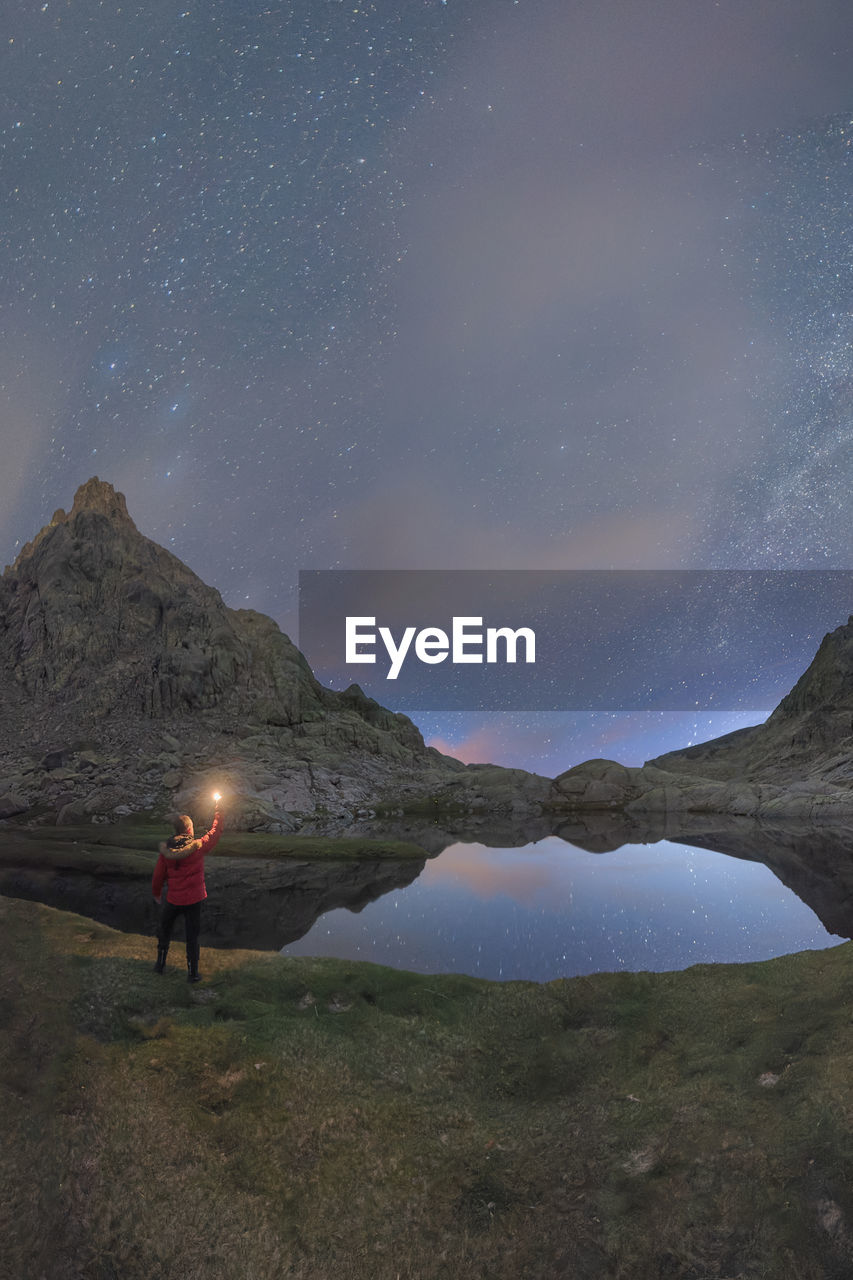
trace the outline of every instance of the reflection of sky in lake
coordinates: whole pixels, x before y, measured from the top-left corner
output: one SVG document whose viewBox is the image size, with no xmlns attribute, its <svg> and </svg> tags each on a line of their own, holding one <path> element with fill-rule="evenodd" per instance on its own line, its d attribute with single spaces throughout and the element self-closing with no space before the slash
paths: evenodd
<svg viewBox="0 0 853 1280">
<path fill-rule="evenodd" d="M 553 837 L 522 849 L 493 849 L 478 845 L 454 845 L 429 863 L 412 886 L 389 893 L 357 914 L 337 909 L 320 918 L 306 937 L 282 949 L 284 955 L 323 955 L 370 961 L 421 972 L 460 972 L 491 979 L 547 979 L 605 970 L 672 970 L 698 963 L 756 961 L 799 950 L 832 946 L 840 941 L 824 929 L 815 915 L 763 865 L 666 842 L 649 845 L 627 845 L 607 854 L 590 854 Z"/>
</svg>

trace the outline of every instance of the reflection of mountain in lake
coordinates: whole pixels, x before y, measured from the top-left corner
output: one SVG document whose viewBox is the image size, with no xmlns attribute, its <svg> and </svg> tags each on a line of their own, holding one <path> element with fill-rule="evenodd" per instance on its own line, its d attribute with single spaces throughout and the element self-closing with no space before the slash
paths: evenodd
<svg viewBox="0 0 853 1280">
<path fill-rule="evenodd" d="M 402 819 L 393 827 L 366 824 L 357 834 L 410 840 L 434 855 L 453 843 L 472 842 L 495 848 L 515 848 L 553 836 L 591 852 L 604 854 L 630 844 L 653 844 L 662 840 L 710 850 L 745 860 L 763 863 L 817 915 L 826 930 L 845 938 L 853 937 L 853 825 L 816 825 L 795 819 L 768 823 L 727 815 L 647 813 L 634 818 L 623 811 L 574 814 L 562 821 L 552 815 L 548 818 L 530 818 L 514 824 L 508 819 L 486 825 L 481 818 L 464 817 L 433 822 Z"/>
<path fill-rule="evenodd" d="M 779 879 L 813 910 L 827 930 L 844 938 L 853 938 L 853 827 L 824 828 L 792 823 L 753 831 L 719 827 L 690 839 L 693 845 L 711 849 L 736 857 L 763 862 Z"/>
<path fill-rule="evenodd" d="M 590 851 L 603 853 L 631 843 L 655 843 L 662 840 L 703 848 L 741 859 L 763 863 L 814 912 L 828 931 L 848 939 L 853 936 L 853 825 L 820 826 L 794 820 L 769 824 L 725 815 L 684 815 L 679 819 L 660 814 L 647 814 L 642 822 L 632 823 L 626 815 L 588 814 L 578 821 L 564 824 L 555 833 L 568 842 Z"/>
<path fill-rule="evenodd" d="M 420 873 L 425 863 L 414 858 L 403 861 L 379 859 L 358 862 L 298 861 L 209 858 L 206 869 L 208 893 L 202 916 L 203 945 L 275 950 L 307 933 L 320 915 L 337 907 L 357 911 L 383 894 L 411 883 Z M 70 859 L 61 867 L 34 866 L 31 859 L 0 868 L 0 894 L 38 901 L 63 910 L 73 911 L 123 931 L 153 935 L 156 930 L 157 909 L 150 895 L 150 874 L 128 874 L 119 866 L 104 865 L 95 871 L 75 870 Z"/>
<path fill-rule="evenodd" d="M 360 821 L 346 827 L 346 836 L 385 840 L 398 840 L 417 845 L 431 858 L 450 846 L 459 843 L 481 844 L 493 848 L 519 848 L 558 834 L 554 815 L 525 815 L 521 818 L 508 815 L 491 815 L 487 818 L 469 813 L 452 814 L 444 812 L 437 818 L 413 815 Z M 318 825 L 304 828 L 304 833 L 325 834 L 323 827 Z"/>
<path fill-rule="evenodd" d="M 624 813 L 593 812 L 560 821 L 486 824 L 478 818 L 461 818 L 442 823 L 401 819 L 395 825 L 365 826 L 350 833 L 402 839 L 419 844 L 425 850 L 425 860 L 309 861 L 211 857 L 207 863 L 208 899 L 203 913 L 205 945 L 276 950 L 305 936 L 320 916 L 339 907 L 359 912 L 365 905 L 418 879 L 427 861 L 451 845 L 466 843 L 497 849 L 521 848 L 552 836 L 590 852 L 604 854 L 626 845 L 651 844 L 664 840 L 766 865 L 820 920 L 826 930 L 843 938 L 853 937 L 853 826 L 818 826 L 793 820 L 771 824 L 727 816 L 646 814 L 634 821 Z M 40 861 L 31 841 L 14 841 L 6 837 L 0 871 L 0 893 L 36 900 L 87 916 L 125 931 L 154 935 L 157 911 L 150 897 L 149 874 L 106 855 L 97 866 L 75 866 L 75 846 L 63 847 L 62 856 Z"/>
</svg>

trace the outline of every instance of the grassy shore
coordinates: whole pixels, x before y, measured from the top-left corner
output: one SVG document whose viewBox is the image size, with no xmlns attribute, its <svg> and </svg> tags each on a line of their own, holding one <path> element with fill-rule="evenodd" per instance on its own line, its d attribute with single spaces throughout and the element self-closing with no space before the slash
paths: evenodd
<svg viewBox="0 0 853 1280">
<path fill-rule="evenodd" d="M 169 824 L 134 820 L 122 823 L 75 826 L 5 827 L 0 845 L 0 863 L 17 863 L 23 855 L 31 865 L 51 866 L 72 864 L 79 870 L 108 865 L 124 866 L 128 872 L 153 869 L 159 843 L 169 836 Z M 421 847 L 407 841 L 339 836 L 334 837 L 246 832 L 230 832 L 226 830 L 208 858 L 289 859 L 319 861 L 422 860 L 427 856 Z"/>
<path fill-rule="evenodd" d="M 853 1267 L 853 1027 L 850 1007 L 853 953 L 849 945 L 747 966 L 699 966 L 677 974 L 607 974 L 545 984 L 496 984 L 460 977 L 424 977 L 365 964 L 202 950 L 203 984 L 187 985 L 179 946 L 164 977 L 152 973 L 153 943 L 32 903 L 0 898 L 0 1275 L 31 1280 L 278 1280 L 398 1280 L 543 1277 L 822 1280 L 849 1276 Z"/>
</svg>

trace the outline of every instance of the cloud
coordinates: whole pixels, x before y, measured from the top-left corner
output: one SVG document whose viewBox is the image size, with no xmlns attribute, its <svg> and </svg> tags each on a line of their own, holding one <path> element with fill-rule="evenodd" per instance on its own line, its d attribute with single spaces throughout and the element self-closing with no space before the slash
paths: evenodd
<svg viewBox="0 0 853 1280">
<path fill-rule="evenodd" d="M 853 17 L 832 4 L 662 1 L 621 3 L 521 6 L 494 24 L 492 37 L 477 25 L 435 88 L 436 105 L 408 123 L 395 167 L 409 195 L 398 219 L 407 252 L 394 281 L 396 339 L 385 367 L 383 420 L 386 479 L 402 476 L 400 497 L 384 486 L 374 526 L 355 508 L 350 546 L 359 554 L 364 540 L 397 563 L 440 565 L 454 552 L 467 564 L 641 564 L 633 545 L 659 565 L 707 558 L 702 532 L 766 451 L 775 382 L 788 378 L 787 333 L 757 306 L 748 265 L 737 255 L 750 228 L 741 221 L 751 187 L 764 191 L 761 164 L 743 153 L 742 140 L 848 107 L 847 56 L 853 46 Z M 591 561 L 586 542 L 599 541 L 601 558 Z"/>
<path fill-rule="evenodd" d="M 0 351 L 0 404 L 2 408 L 0 487 L 0 534 L 3 544 L 3 556 L 12 562 L 20 549 L 17 543 L 28 540 L 46 523 L 61 504 L 60 495 L 47 495 L 50 510 L 32 501 L 36 477 L 51 446 L 66 401 L 68 360 L 64 360 L 55 346 L 46 340 L 6 332 Z M 74 493 L 72 488 L 67 496 L 69 502 Z M 51 376 L 44 375 L 49 368 Z"/>
<path fill-rule="evenodd" d="M 680 502 L 678 493 L 649 510 L 639 497 L 634 510 L 624 495 L 608 494 L 606 480 L 598 485 L 603 510 L 593 514 L 569 507 L 564 513 L 532 505 L 526 521 L 524 493 L 512 493 L 502 513 L 478 503 L 464 501 L 441 479 L 440 468 L 425 463 L 417 476 L 386 474 L 380 485 L 341 505 L 337 527 L 316 534 L 328 542 L 327 558 L 351 568 L 372 569 L 523 569 L 660 568 L 678 565 L 693 534 L 696 512 Z M 548 528 L 541 528 L 543 515 Z"/>
</svg>

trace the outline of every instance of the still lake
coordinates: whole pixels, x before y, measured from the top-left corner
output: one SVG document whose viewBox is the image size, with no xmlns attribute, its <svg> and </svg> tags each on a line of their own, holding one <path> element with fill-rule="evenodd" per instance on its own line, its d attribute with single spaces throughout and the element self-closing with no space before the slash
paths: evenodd
<svg viewBox="0 0 853 1280">
<path fill-rule="evenodd" d="M 281 954 L 323 956 L 368 961 L 423 973 L 461 973 L 494 980 L 526 979 L 541 981 L 601 971 L 676 970 L 697 963 L 760 961 L 791 952 L 837 946 L 843 939 L 826 931 L 815 914 L 763 864 L 664 840 L 654 844 L 628 844 L 605 854 L 587 852 L 554 837 L 520 848 L 500 849 L 474 844 L 453 844 L 427 863 L 421 875 L 408 887 L 391 891 L 357 913 L 341 908 L 322 915 L 303 938 L 282 948 Z"/>
</svg>

